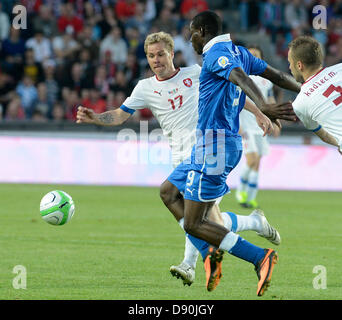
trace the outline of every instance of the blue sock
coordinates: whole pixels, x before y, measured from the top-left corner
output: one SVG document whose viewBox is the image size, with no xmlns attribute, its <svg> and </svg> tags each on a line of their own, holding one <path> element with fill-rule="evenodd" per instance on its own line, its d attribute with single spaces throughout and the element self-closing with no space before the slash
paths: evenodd
<svg viewBox="0 0 342 320">
<path fill-rule="evenodd" d="M 204 260 L 207 255 L 208 250 L 209 246 L 209 244 L 205 241 L 197 238 L 187 233 L 186 234 L 186 235 L 190 240 L 192 243 L 197 249 L 200 253 L 203 259 Z"/>
<path fill-rule="evenodd" d="M 234 256 L 252 263 L 255 265 L 265 256 L 265 252 L 263 248 L 258 247 L 253 244 L 242 238 L 237 234 L 233 232 L 228 232 L 225 237 L 221 240 L 220 248 L 227 251 Z"/>
<path fill-rule="evenodd" d="M 265 254 L 265 253 L 264 249 L 254 245 L 246 240 L 238 236 L 238 239 L 236 243 L 228 252 L 233 255 L 237 257 L 252 263 L 255 265 L 262 259 L 264 258 Z"/>
</svg>

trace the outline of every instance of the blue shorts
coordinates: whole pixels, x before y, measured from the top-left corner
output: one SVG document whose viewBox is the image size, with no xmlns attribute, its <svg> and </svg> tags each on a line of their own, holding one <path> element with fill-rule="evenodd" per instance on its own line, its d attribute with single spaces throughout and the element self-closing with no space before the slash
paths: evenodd
<svg viewBox="0 0 342 320">
<path fill-rule="evenodd" d="M 169 181 L 178 188 L 179 191 L 184 195 L 184 199 L 200 202 L 204 202 L 215 201 L 216 199 L 221 197 L 230 190 L 226 182 L 229 173 L 236 167 L 240 160 L 242 155 L 242 150 L 231 150 L 224 155 L 224 169 L 219 171 L 219 174 L 215 174 L 215 171 L 209 161 L 206 161 L 202 164 L 198 164 L 190 163 L 186 160 L 176 167 L 167 179 Z"/>
</svg>

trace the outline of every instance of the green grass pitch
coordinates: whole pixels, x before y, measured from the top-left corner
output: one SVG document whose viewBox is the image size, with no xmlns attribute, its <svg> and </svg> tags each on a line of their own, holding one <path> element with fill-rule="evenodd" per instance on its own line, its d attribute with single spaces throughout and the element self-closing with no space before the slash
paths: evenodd
<svg viewBox="0 0 342 320">
<path fill-rule="evenodd" d="M 205 288 L 205 277 L 202 260 L 197 261 L 196 282 L 190 287 L 184 287 L 181 281 L 170 276 L 169 269 L 170 265 L 179 263 L 183 259 L 184 235 L 178 225 L 159 199 L 158 188 L 81 186 L 59 185 L 20 185 L 2 184 L 0 188 L 1 199 L 0 266 L 0 299 L 88 299 L 133 299 L 161 300 L 256 299 L 342 299 L 342 260 L 341 247 L 342 241 L 341 228 L 342 224 L 341 193 L 330 192 L 260 191 L 258 199 L 270 223 L 278 229 L 282 238 L 282 244 L 276 248 L 279 254 L 279 261 L 274 270 L 271 286 L 262 298 L 256 296 L 257 279 L 253 266 L 226 253 L 223 262 L 223 276 L 220 284 L 215 291 L 208 293 Z M 55 189 L 64 190 L 73 197 L 76 209 L 73 219 L 64 226 L 50 226 L 39 217 L 39 201 L 44 194 Z M 26 289 L 13 289 L 13 279 L 18 275 L 12 271 L 16 265 L 25 266 L 27 273 Z M 237 206 L 233 193 L 223 199 L 220 209 L 248 215 L 251 211 Z M 326 289 L 314 289 L 315 277 L 325 275 L 314 271 L 315 266 L 323 266 L 326 273 Z M 252 232 L 243 232 L 242 237 L 264 248 L 273 246 Z"/>
</svg>

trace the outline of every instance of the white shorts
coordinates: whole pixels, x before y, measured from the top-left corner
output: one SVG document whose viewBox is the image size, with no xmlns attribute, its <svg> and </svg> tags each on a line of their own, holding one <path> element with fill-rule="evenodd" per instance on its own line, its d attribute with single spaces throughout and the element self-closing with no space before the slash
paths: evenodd
<svg viewBox="0 0 342 320">
<path fill-rule="evenodd" d="M 259 134 L 248 133 L 244 136 L 243 141 L 243 150 L 245 154 L 250 153 L 256 153 L 260 156 L 264 156 L 268 154 L 269 152 L 269 143 L 266 138 Z"/>
</svg>

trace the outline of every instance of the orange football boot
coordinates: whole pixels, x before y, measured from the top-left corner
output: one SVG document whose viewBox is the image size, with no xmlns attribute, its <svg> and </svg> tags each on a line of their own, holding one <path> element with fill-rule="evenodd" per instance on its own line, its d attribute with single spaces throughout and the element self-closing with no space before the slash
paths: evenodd
<svg viewBox="0 0 342 320">
<path fill-rule="evenodd" d="M 212 291 L 216 288 L 219 283 L 222 276 L 222 262 L 224 251 L 220 249 L 216 249 L 215 247 L 210 246 L 208 250 L 208 253 L 204 261 L 204 266 L 206 274 L 206 286 L 208 291 Z"/>
<path fill-rule="evenodd" d="M 262 296 L 269 286 L 271 281 L 272 274 L 274 266 L 278 261 L 278 256 L 277 252 L 272 249 L 265 249 L 265 257 L 261 260 L 260 261 L 255 268 L 255 270 L 257 274 L 259 280 L 257 288 L 257 294 L 258 296 Z"/>
</svg>

